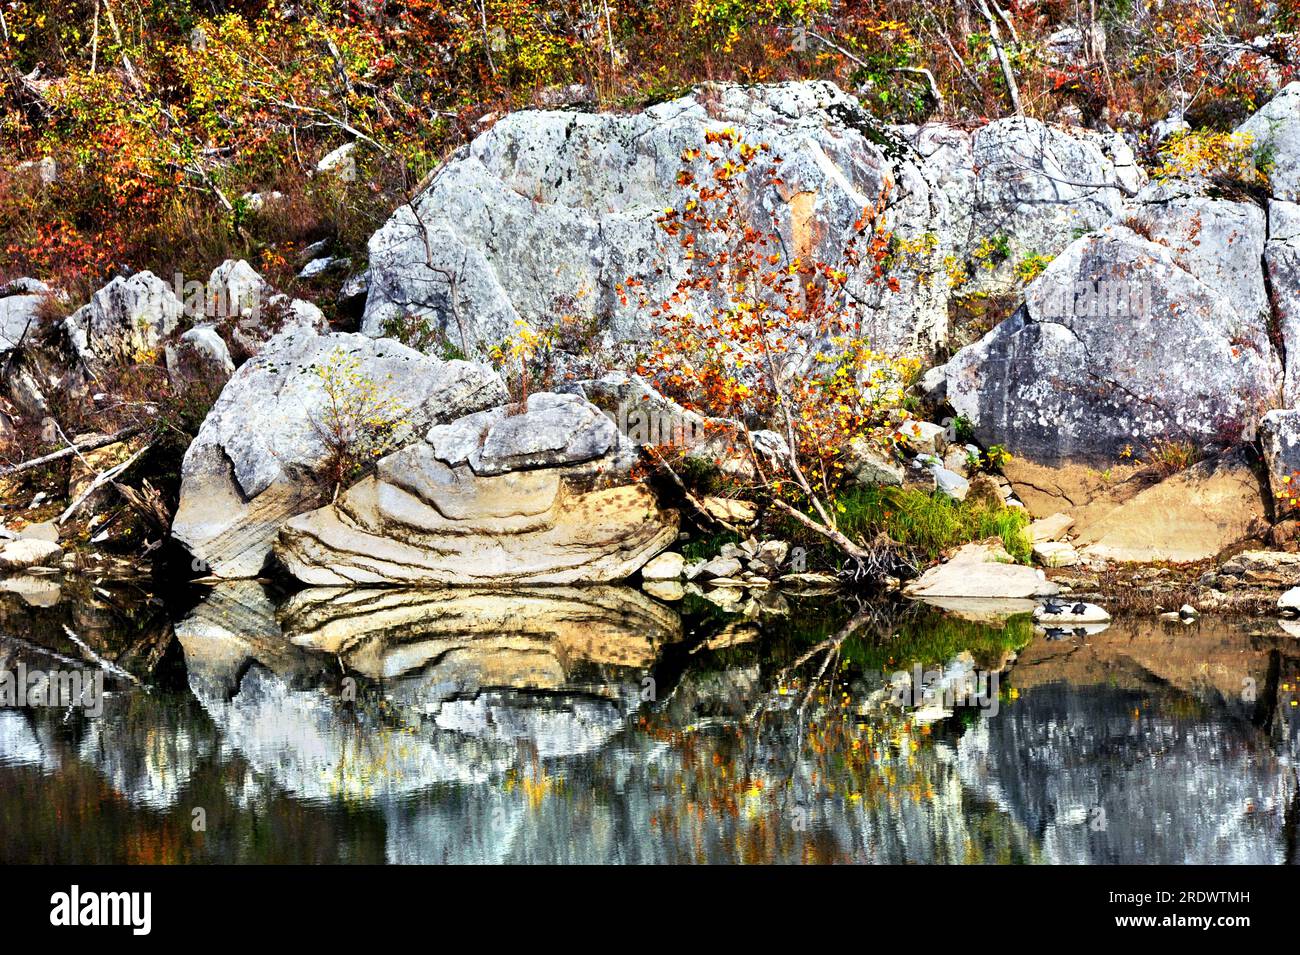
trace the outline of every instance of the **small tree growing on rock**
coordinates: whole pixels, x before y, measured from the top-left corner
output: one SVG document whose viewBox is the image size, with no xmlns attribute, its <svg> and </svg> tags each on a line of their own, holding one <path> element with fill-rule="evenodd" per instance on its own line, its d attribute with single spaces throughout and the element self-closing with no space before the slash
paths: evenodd
<svg viewBox="0 0 1300 955">
<path fill-rule="evenodd" d="M 862 563 L 873 559 L 874 551 L 840 532 L 837 517 L 843 506 L 836 498 L 847 479 L 851 443 L 864 441 L 882 447 L 889 443 L 891 411 L 901 403 L 903 389 L 919 365 L 875 351 L 863 334 L 861 293 L 850 286 L 852 276 L 893 286 L 886 273 L 891 241 L 883 222 L 885 195 L 856 219 L 838 264 L 823 262 L 812 253 L 816 236 L 801 235 L 789 246 L 774 215 L 764 228 L 752 225 L 753 187 L 788 192 L 780 175 L 781 161 L 766 144 L 752 145 L 730 128 L 708 132 L 704 148 L 683 151 L 677 183 L 684 187 L 685 198 L 658 219 L 663 232 L 683 250 L 690 270 L 664 301 L 650 302 L 635 279 L 619 288 L 624 297 L 635 293 L 659 325 L 654 347 L 639 369 L 665 392 L 699 414 L 736 419 L 761 492 L 771 504 Z M 783 436 L 788 448 L 774 459 L 756 450 L 752 427 L 775 427 Z M 703 301 L 709 303 L 703 315 L 694 311 Z"/>
<path fill-rule="evenodd" d="M 312 418 L 313 429 L 327 450 L 323 476 L 332 487 L 333 497 L 365 473 L 377 459 L 395 449 L 410 427 L 409 408 L 382 383 L 374 381 L 362 371 L 360 357 L 341 347 L 333 350 L 323 364 L 315 365 L 311 371 L 318 376 L 324 395 L 323 407 Z"/>
</svg>

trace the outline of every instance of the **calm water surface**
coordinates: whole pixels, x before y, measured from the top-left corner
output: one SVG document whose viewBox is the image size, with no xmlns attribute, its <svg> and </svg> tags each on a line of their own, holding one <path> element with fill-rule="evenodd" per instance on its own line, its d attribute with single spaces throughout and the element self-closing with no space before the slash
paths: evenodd
<svg viewBox="0 0 1300 955">
<path fill-rule="evenodd" d="M 628 588 L 418 592 L 328 589 L 281 596 L 254 582 L 231 583 L 165 603 L 141 587 L 42 579 L 0 597 L 0 670 L 66 667 L 93 654 L 132 675 L 109 675 L 102 714 L 39 707 L 0 709 L 0 862 L 840 862 L 971 863 L 1292 862 L 1297 854 L 1296 706 L 1300 641 L 1275 622 L 1206 618 L 1192 625 L 1127 620 L 1088 635 L 1037 633 L 1026 616 L 997 620 L 920 608 L 773 597 L 731 616 L 706 603 L 664 604 Z M 890 674 L 916 665 L 997 673 L 996 705 L 900 708 L 890 700 Z"/>
</svg>

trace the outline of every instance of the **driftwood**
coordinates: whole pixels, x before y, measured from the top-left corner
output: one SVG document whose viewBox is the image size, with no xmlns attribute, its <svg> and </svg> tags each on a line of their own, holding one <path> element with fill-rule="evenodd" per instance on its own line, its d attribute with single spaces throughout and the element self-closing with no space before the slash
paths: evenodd
<svg viewBox="0 0 1300 955">
<path fill-rule="evenodd" d="M 171 514 L 159 491 L 146 479 L 139 490 L 114 481 L 114 486 L 132 509 L 148 522 L 153 529 L 165 536 L 169 533 L 171 522 Z"/>
<path fill-rule="evenodd" d="M 66 508 L 56 521 L 61 525 L 87 501 L 93 493 L 102 486 L 113 481 L 133 465 L 152 445 L 146 444 L 131 455 L 123 462 L 98 474 L 82 494 Z"/>
<path fill-rule="evenodd" d="M 131 426 L 110 435 L 99 436 L 76 443 L 55 452 L 0 469 L 0 478 L 21 473 L 77 455 L 83 452 L 96 450 L 114 444 L 143 432 L 145 426 Z"/>
</svg>

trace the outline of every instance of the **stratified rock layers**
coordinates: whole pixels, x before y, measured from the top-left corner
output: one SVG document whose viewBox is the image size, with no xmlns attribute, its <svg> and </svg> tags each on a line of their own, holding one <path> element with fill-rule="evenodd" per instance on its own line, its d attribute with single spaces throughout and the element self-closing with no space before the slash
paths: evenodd
<svg viewBox="0 0 1300 955">
<path fill-rule="evenodd" d="M 427 438 L 381 460 L 376 474 L 357 484 L 333 504 L 291 519 L 282 530 L 275 552 L 291 574 L 308 584 L 391 583 L 428 584 L 607 582 L 627 578 L 677 537 L 677 513 L 660 509 L 653 491 L 643 484 L 632 483 L 614 424 L 586 401 L 573 395 L 535 394 L 521 414 L 509 415 L 502 409 L 470 415 L 450 425 L 432 428 Z"/>
</svg>

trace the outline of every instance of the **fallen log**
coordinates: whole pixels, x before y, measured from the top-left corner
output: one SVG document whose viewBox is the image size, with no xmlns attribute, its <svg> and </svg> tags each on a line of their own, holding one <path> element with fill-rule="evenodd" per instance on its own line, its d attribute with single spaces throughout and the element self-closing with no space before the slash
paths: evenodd
<svg viewBox="0 0 1300 955">
<path fill-rule="evenodd" d="M 110 435 L 102 435 L 72 444 L 58 451 L 0 469 L 0 477 L 5 477 L 25 472 L 88 451 L 93 451 L 114 444 L 143 432 L 146 428 L 142 425 L 135 425 L 123 429 Z"/>
</svg>

